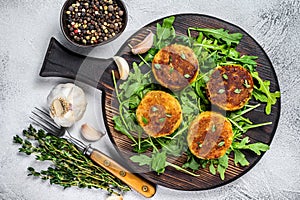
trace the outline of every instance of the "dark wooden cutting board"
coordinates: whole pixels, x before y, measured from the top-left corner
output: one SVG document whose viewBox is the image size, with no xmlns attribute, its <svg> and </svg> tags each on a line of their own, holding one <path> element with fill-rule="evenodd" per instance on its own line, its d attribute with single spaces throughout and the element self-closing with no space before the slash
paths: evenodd
<svg viewBox="0 0 300 200">
<path fill-rule="evenodd" d="M 234 166 L 233 157 L 229 158 L 229 166 L 226 172 L 224 181 L 221 180 L 218 175 L 211 175 L 207 169 L 202 169 L 199 171 L 200 177 L 194 177 L 168 167 L 164 174 L 158 175 L 154 172 L 149 171 L 149 167 L 141 167 L 129 160 L 129 157 L 133 155 L 130 140 L 122 134 L 114 130 L 113 116 L 118 114 L 118 109 L 115 104 L 114 89 L 112 77 L 112 70 L 118 71 L 113 59 L 103 59 L 93 58 L 74 53 L 61 45 L 53 38 L 50 42 L 40 74 L 42 77 L 55 76 L 69 78 L 86 83 L 103 91 L 103 97 L 102 102 L 105 122 L 110 138 L 118 151 L 124 159 L 124 162 L 130 166 L 134 172 L 138 172 L 145 178 L 155 183 L 169 188 L 183 190 L 202 190 L 217 187 L 228 183 L 238 178 L 250 170 L 260 159 L 264 155 L 258 156 L 250 152 L 245 152 L 246 157 L 251 165 L 244 167 Z M 238 32 L 244 35 L 237 49 L 241 54 L 254 55 L 259 57 L 257 61 L 258 65 L 257 70 L 263 79 L 267 79 L 271 81 L 270 91 L 279 91 L 278 81 L 272 65 L 268 57 L 260 45 L 248 34 L 237 26 L 214 17 L 197 14 L 182 14 L 175 15 L 176 19 L 173 25 L 177 34 L 186 34 L 187 27 L 218 28 L 222 28 L 230 31 L 231 33 Z M 254 123 L 272 122 L 272 125 L 266 126 L 248 131 L 246 134 L 250 138 L 251 142 L 262 142 L 270 145 L 276 130 L 280 114 L 280 98 L 274 107 L 273 106 L 271 115 L 264 114 L 264 105 L 253 111 L 247 115 Z M 130 65 L 134 61 L 140 62 L 139 58 L 131 53 L 128 44 L 133 44 L 143 39 L 148 32 L 147 29 L 151 30 L 155 33 L 157 23 L 162 23 L 162 18 L 142 28 L 134 34 L 125 42 L 116 55 L 120 56 L 126 59 Z M 185 160 L 185 156 L 178 157 L 169 161 L 175 164 L 182 165 Z"/>
</svg>

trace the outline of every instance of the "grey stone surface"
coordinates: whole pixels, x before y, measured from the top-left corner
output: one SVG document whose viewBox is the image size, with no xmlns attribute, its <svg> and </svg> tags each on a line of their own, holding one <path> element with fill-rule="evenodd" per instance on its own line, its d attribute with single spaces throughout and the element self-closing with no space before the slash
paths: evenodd
<svg viewBox="0 0 300 200">
<path fill-rule="evenodd" d="M 172 190 L 159 186 L 156 194 L 152 199 L 162 200 L 223 199 L 300 199 L 300 134 L 300 40 L 300 0 L 245 0 L 241 1 L 231 0 L 212 0 L 208 1 L 200 0 L 158 0 L 154 1 L 140 0 L 124 0 L 129 12 L 129 22 L 125 33 L 111 44 L 95 48 L 90 54 L 99 57 L 112 57 L 128 37 L 141 27 L 156 19 L 172 14 L 183 13 L 201 13 L 217 17 L 233 23 L 244 29 L 262 45 L 272 62 L 278 77 L 282 94 L 282 107 L 279 125 L 270 149 L 253 169 L 237 180 L 225 186 L 210 190 L 189 192 Z M 12 136 L 19 133 L 30 123 L 28 117 L 32 108 L 39 105 L 44 105 L 46 97 L 53 86 L 66 80 L 58 78 L 41 79 L 38 75 L 50 37 L 54 36 L 64 42 L 59 26 L 59 15 L 63 0 L 46 0 L 42 1 L 30 0 L 0 0 L 0 129 L 0 200 L 15 200 L 98 199 L 105 199 L 106 195 L 105 191 L 71 188 L 64 190 L 60 187 L 26 176 L 27 172 L 27 166 L 32 165 L 43 168 L 43 163 L 36 164 L 33 158 L 25 158 L 17 153 L 17 146 L 12 143 Z M 80 83 L 79 84 L 86 92 L 89 100 L 88 113 L 81 122 L 88 121 L 99 129 L 103 129 L 102 118 L 96 110 L 100 110 L 99 98 L 101 94 L 92 88 Z M 117 154 L 112 148 L 108 138 L 106 137 L 94 145 L 116 158 Z M 130 192 L 125 195 L 125 199 L 135 200 L 144 199 L 135 192 Z M 73 134 L 78 134 L 79 124 L 73 128 Z"/>
</svg>

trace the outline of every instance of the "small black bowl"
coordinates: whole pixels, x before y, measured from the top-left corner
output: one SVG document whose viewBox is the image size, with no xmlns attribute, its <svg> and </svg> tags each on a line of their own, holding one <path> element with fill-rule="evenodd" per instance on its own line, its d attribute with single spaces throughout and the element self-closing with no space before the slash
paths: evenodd
<svg viewBox="0 0 300 200">
<path fill-rule="evenodd" d="M 128 18 L 128 13 L 126 8 L 124 4 L 121 0 L 108 0 L 105 2 L 111 1 L 117 4 L 118 8 L 123 11 L 123 15 L 119 17 L 122 18 L 122 27 L 117 30 L 118 31 L 115 35 L 111 37 L 107 37 L 107 40 L 99 41 L 95 40 L 98 42 L 92 43 L 88 42 L 84 44 L 81 39 L 77 42 L 70 34 L 71 31 L 69 30 L 68 25 L 71 25 L 71 21 L 69 21 L 67 12 L 69 8 L 72 4 L 76 4 L 77 1 L 80 1 L 78 0 L 67 0 L 64 4 L 61 10 L 60 17 L 60 24 L 63 34 L 68 41 L 72 44 L 78 47 L 91 47 L 100 46 L 108 43 L 116 39 L 125 29 L 127 24 Z M 97 14 L 97 19 L 101 19 L 102 17 L 104 20 L 106 15 L 103 11 L 99 10 L 100 14 L 98 16 Z M 100 24 L 97 22 L 100 29 L 103 24 Z M 93 0 L 88 0 L 89 3 L 94 2 Z M 104 0 L 98 0 L 98 2 L 104 2 Z M 84 39 L 88 35 L 84 35 Z M 108 29 L 106 30 L 113 29 L 108 27 Z M 73 33 L 77 36 L 78 33 Z M 95 5 L 99 8 L 101 4 L 99 6 Z M 93 14 L 94 12 L 90 13 Z M 96 30 L 98 34 L 98 32 L 96 29 L 95 32 Z M 93 11 L 95 11 L 94 8 Z M 75 12 L 75 7 L 74 10 Z M 85 15 L 86 17 L 86 12 Z"/>
</svg>

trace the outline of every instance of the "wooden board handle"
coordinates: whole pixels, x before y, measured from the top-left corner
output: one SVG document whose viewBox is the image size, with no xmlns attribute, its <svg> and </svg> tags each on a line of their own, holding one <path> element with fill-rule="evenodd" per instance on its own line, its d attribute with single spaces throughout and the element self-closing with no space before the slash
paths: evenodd
<svg viewBox="0 0 300 200">
<path fill-rule="evenodd" d="M 88 84 L 98 89 L 102 89 L 99 83 L 100 79 L 104 72 L 110 65 L 114 64 L 113 59 L 103 59 L 90 57 L 79 54 L 72 51 L 68 49 L 58 42 L 55 38 L 51 38 L 45 57 L 40 73 L 40 76 L 45 77 L 60 77 L 69 78 L 77 81 L 77 80 Z"/>
<path fill-rule="evenodd" d="M 125 183 L 130 187 L 138 192 L 144 196 L 148 198 L 152 197 L 155 193 L 156 192 L 156 188 L 153 184 L 138 176 L 130 172 L 112 159 L 99 151 L 94 149 L 90 155 L 90 158 L 95 162 L 115 176 L 121 180 Z"/>
</svg>

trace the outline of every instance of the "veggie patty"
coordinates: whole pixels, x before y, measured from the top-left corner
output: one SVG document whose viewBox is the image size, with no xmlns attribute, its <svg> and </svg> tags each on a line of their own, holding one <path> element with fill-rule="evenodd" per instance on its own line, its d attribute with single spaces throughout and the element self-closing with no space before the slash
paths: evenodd
<svg viewBox="0 0 300 200">
<path fill-rule="evenodd" d="M 181 107 L 177 99 L 168 93 L 161 91 L 149 91 L 141 101 L 136 111 L 137 121 L 147 134 L 155 138 L 172 134 L 180 125 L 182 121 L 182 112 Z"/>
<path fill-rule="evenodd" d="M 251 97 L 251 94 L 253 90 L 253 80 L 251 75 L 246 69 L 241 66 L 220 66 L 216 68 L 212 73 L 209 81 L 207 84 L 207 93 L 208 97 L 212 104 L 216 105 L 221 108 L 225 110 L 232 111 L 240 109 L 245 106 L 245 105 Z"/>
<path fill-rule="evenodd" d="M 189 127 L 187 139 L 188 145 L 191 152 L 193 154 L 197 157 L 203 159 L 215 159 L 223 156 L 232 143 L 233 137 L 232 125 L 225 117 L 218 113 L 211 111 L 206 111 L 197 116 L 191 123 Z"/>
<path fill-rule="evenodd" d="M 155 56 L 152 63 L 152 70 L 155 77 L 158 82 L 163 86 L 172 90 L 178 91 L 183 89 L 195 80 L 199 72 L 198 60 L 195 54 L 192 49 L 186 46 L 177 44 L 172 44 L 161 49 Z"/>
</svg>

